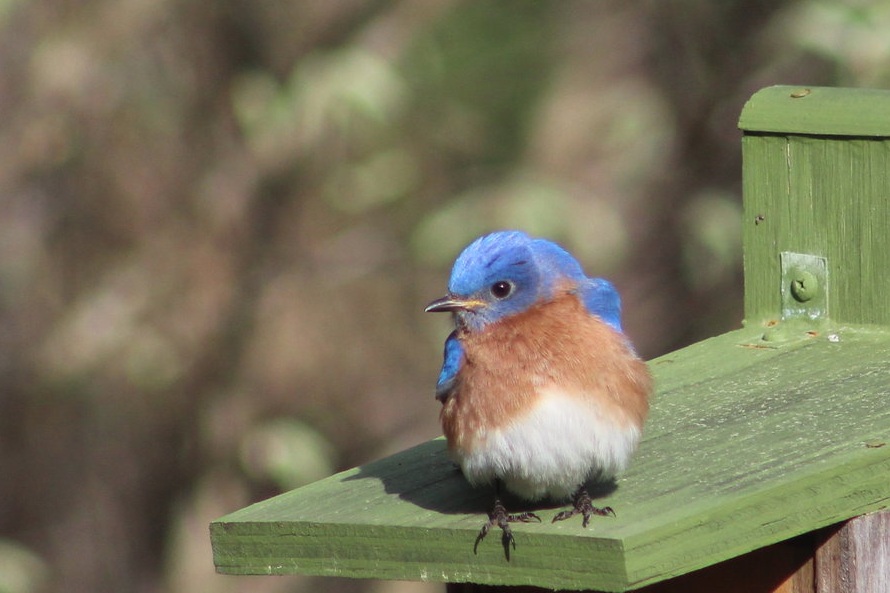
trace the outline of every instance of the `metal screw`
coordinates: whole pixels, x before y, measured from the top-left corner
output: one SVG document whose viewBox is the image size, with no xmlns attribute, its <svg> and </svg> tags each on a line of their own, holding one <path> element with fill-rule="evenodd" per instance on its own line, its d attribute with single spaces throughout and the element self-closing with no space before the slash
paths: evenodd
<svg viewBox="0 0 890 593">
<path fill-rule="evenodd" d="M 791 292 L 794 298 L 800 302 L 806 302 L 812 299 L 816 294 L 818 290 L 818 282 L 816 277 L 812 273 L 805 271 L 798 271 L 794 276 L 791 282 Z"/>
</svg>

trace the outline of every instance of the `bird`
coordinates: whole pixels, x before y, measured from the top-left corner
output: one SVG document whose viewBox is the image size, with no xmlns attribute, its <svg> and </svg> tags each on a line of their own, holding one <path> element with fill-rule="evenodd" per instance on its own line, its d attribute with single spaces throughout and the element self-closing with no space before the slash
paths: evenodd
<svg viewBox="0 0 890 593">
<path fill-rule="evenodd" d="M 615 515 L 611 507 L 594 507 L 586 485 L 591 482 L 610 482 L 626 468 L 640 440 L 654 384 L 647 366 L 621 328 L 621 299 L 614 285 L 605 279 L 587 277 L 578 261 L 558 243 L 516 230 L 503 230 L 484 235 L 470 243 L 454 261 L 446 295 L 427 304 L 425 312 L 451 312 L 455 327 L 445 340 L 442 366 L 434 395 L 441 402 L 440 419 L 450 456 L 471 486 L 495 485 L 495 502 L 475 541 L 474 553 L 491 528 L 500 527 L 505 554 L 517 546 L 509 523 L 541 521 L 536 512 L 509 513 L 501 501 L 501 486 L 524 501 L 570 503 L 572 507 L 553 516 L 553 523 L 581 514 L 586 528 L 592 515 Z"/>
</svg>

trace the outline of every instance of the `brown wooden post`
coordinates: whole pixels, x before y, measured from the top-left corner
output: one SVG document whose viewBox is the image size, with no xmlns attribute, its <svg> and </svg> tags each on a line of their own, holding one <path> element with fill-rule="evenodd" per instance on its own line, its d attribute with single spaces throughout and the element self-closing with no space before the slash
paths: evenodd
<svg viewBox="0 0 890 593">
<path fill-rule="evenodd" d="M 890 509 L 854 518 L 840 525 L 817 549 L 815 555 L 815 571 L 816 593 L 890 593 Z"/>
</svg>

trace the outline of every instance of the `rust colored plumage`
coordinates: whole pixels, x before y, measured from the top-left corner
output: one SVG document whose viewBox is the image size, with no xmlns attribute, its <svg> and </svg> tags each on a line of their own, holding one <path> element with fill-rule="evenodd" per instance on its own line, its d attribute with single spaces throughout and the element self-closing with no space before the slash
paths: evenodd
<svg viewBox="0 0 890 593">
<path fill-rule="evenodd" d="M 518 421 L 535 406 L 543 388 L 556 385 L 584 399 L 619 426 L 630 425 L 641 427 L 647 414 L 652 383 L 646 364 L 637 357 L 624 336 L 585 310 L 583 305 L 571 291 L 566 291 L 554 300 L 538 304 L 528 310 L 493 324 L 483 332 L 458 334 L 464 348 L 465 362 L 452 393 L 441 410 L 442 425 L 452 451 L 469 451 L 493 431 Z"/>
</svg>

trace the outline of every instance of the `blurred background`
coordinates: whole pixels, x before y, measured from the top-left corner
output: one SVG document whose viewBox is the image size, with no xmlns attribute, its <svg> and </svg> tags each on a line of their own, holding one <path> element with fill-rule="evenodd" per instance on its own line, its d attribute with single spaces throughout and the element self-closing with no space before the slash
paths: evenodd
<svg viewBox="0 0 890 593">
<path fill-rule="evenodd" d="M 557 239 L 581 258 L 588 273 L 612 279 L 624 294 L 626 329 L 647 359 L 741 325 L 741 224 L 739 111 L 752 92 L 775 83 L 880 87 L 890 85 L 890 4 L 880 1 L 756 0 L 743 1 L 297 0 L 1 0 L 0 22 L 0 593 L 172 592 L 435 591 L 439 585 L 293 577 L 226 577 L 213 574 L 207 524 L 230 510 L 437 436 L 439 404 L 432 398 L 448 319 L 421 313 L 424 304 L 444 291 L 451 262 L 463 246 L 483 231 L 513 227 Z"/>
</svg>

